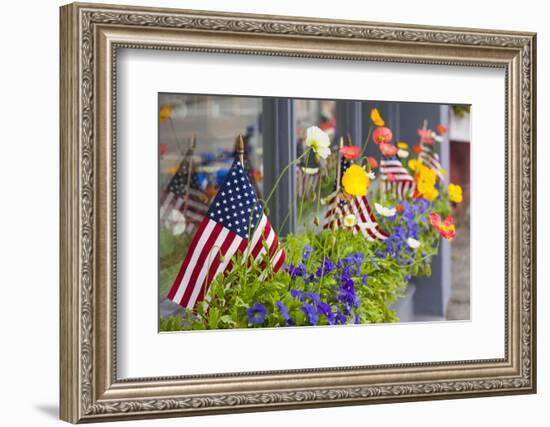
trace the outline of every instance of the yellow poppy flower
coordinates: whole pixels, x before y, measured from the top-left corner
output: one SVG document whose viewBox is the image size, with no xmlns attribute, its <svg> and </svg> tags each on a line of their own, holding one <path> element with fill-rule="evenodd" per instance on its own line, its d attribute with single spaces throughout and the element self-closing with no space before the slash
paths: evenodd
<svg viewBox="0 0 550 427">
<path fill-rule="evenodd" d="M 178 170 L 178 166 L 173 166 L 169 168 L 169 171 L 170 175 L 174 176 L 177 172 Z"/>
<path fill-rule="evenodd" d="M 171 105 L 167 104 L 165 105 L 164 105 L 160 108 L 159 117 L 160 122 L 163 123 L 167 121 L 167 120 L 171 118 L 173 112 L 173 108 Z"/>
<path fill-rule="evenodd" d="M 426 191 L 422 193 L 424 198 L 431 202 L 433 202 L 438 196 L 439 195 L 439 191 L 433 187 L 429 187 Z"/>
<path fill-rule="evenodd" d="M 354 196 L 365 196 L 367 192 L 370 181 L 368 176 L 364 169 L 359 166 L 353 163 L 345 172 L 342 178 L 342 184 L 345 191 L 347 193 Z"/>
<path fill-rule="evenodd" d="M 380 126 L 384 126 L 385 123 L 380 114 L 378 109 L 377 108 L 373 108 L 371 111 L 370 117 L 374 125 L 380 127 Z"/>
<path fill-rule="evenodd" d="M 457 184 L 450 183 L 448 187 L 448 190 L 449 198 L 452 202 L 457 203 L 461 203 L 463 200 L 463 192 L 461 186 Z"/>
<path fill-rule="evenodd" d="M 419 160 L 415 159 L 411 159 L 410 161 L 409 159 L 408 165 L 411 170 L 416 171 L 419 167 L 421 164 L 421 162 Z"/>
<path fill-rule="evenodd" d="M 406 150 L 408 149 L 408 144 L 406 142 L 400 141 L 398 142 L 397 143 L 397 147 L 401 149 Z"/>
</svg>

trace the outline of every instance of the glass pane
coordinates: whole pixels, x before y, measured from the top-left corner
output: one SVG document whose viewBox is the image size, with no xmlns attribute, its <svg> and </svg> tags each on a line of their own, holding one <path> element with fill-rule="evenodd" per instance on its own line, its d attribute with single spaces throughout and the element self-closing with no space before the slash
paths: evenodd
<svg viewBox="0 0 550 427">
<path fill-rule="evenodd" d="M 260 124 L 262 102 L 261 98 L 244 97 L 174 94 L 159 94 L 159 105 L 161 113 L 159 127 L 159 190 L 160 216 L 159 220 L 161 270 L 159 291 L 161 300 L 165 298 L 195 232 L 230 169 L 238 147 L 239 135 L 243 136 L 246 168 L 257 195 L 263 192 L 262 180 L 263 174 L 262 139 Z"/>
<path fill-rule="evenodd" d="M 336 131 L 336 109 L 337 101 L 331 100 L 318 100 L 294 99 L 294 105 L 297 148 L 296 155 L 299 160 L 296 167 L 296 181 L 295 186 L 296 190 L 295 201 L 297 208 L 297 227 L 299 232 L 310 225 L 315 225 L 317 215 L 320 220 L 326 208 L 321 202 L 320 197 L 332 191 L 335 179 L 337 159 L 335 135 Z M 312 126 L 316 126 L 327 134 L 331 140 L 331 155 L 326 159 L 319 159 L 312 152 L 307 153 L 306 139 L 307 135 L 307 129 Z"/>
</svg>

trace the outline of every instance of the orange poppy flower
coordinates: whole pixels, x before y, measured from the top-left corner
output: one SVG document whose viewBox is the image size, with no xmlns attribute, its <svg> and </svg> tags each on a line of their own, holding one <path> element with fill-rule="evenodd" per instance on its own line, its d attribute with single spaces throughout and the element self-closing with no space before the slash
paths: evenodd
<svg viewBox="0 0 550 427">
<path fill-rule="evenodd" d="M 447 133 L 448 129 L 444 125 L 440 124 L 439 123 L 436 127 L 436 131 L 441 135 L 445 135 Z"/>
<path fill-rule="evenodd" d="M 418 156 L 422 150 L 420 144 L 415 144 L 413 147 L 413 149 Z"/>
<path fill-rule="evenodd" d="M 443 222 L 440 217 L 437 213 L 433 212 L 429 216 L 430 223 L 441 235 L 441 236 L 448 240 L 452 240 L 456 235 L 456 230 L 454 225 L 452 216 L 449 215 Z"/>
</svg>

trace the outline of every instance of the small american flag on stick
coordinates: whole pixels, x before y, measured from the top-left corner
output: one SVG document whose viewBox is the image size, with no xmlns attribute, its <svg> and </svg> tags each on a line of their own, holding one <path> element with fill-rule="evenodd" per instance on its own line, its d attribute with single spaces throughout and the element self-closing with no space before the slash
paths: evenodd
<svg viewBox="0 0 550 427">
<path fill-rule="evenodd" d="M 421 162 L 426 166 L 435 171 L 439 179 L 444 183 L 444 177 L 441 171 L 442 169 L 439 156 L 433 147 L 423 143 L 420 143 L 420 151 L 418 157 Z"/>
<path fill-rule="evenodd" d="M 399 159 L 396 157 L 389 158 L 383 157 L 380 162 L 380 187 L 382 194 L 393 194 L 397 199 L 402 200 L 406 197 L 412 197 L 416 187 L 414 179 L 404 167 Z"/>
<path fill-rule="evenodd" d="M 382 230 L 375 217 L 366 196 L 353 196 L 349 199 L 342 198 L 340 190 L 341 178 L 345 172 L 351 165 L 351 161 L 341 157 L 339 170 L 337 174 L 337 181 L 335 185 L 335 190 L 332 194 L 328 196 L 327 201 L 329 208 L 325 215 L 325 223 L 323 228 L 328 229 L 338 229 L 344 227 L 344 219 L 346 215 L 351 214 L 355 215 L 357 222 L 353 227 L 353 234 L 360 233 L 370 241 L 387 239 L 388 235 Z"/>
<path fill-rule="evenodd" d="M 169 299 L 189 309 L 193 309 L 197 303 L 206 299 L 210 285 L 218 274 L 230 271 L 232 267 L 232 257 L 238 252 L 245 253 L 248 262 L 261 262 L 260 267 L 266 268 L 264 260 L 267 254 L 274 272 L 280 269 L 285 259 L 285 253 L 280 245 L 276 234 L 260 205 L 247 174 L 239 160 L 235 160 L 225 180 L 198 229 L 189 247 L 184 261 L 168 295 Z"/>
<path fill-rule="evenodd" d="M 208 198 L 204 192 L 204 187 L 200 184 L 198 175 L 192 171 L 192 167 L 191 158 L 192 152 L 190 149 L 187 154 L 180 164 L 176 172 L 169 182 L 161 197 L 160 204 L 160 220 L 163 222 L 172 210 L 177 210 L 183 214 L 187 222 L 187 232 L 192 233 L 197 227 L 206 215 L 208 208 Z"/>
</svg>

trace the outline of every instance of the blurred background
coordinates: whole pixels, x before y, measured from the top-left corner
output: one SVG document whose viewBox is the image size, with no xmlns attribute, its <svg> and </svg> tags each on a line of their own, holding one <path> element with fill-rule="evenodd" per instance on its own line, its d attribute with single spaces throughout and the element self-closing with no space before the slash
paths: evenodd
<svg viewBox="0 0 550 427">
<path fill-rule="evenodd" d="M 159 180 L 161 252 L 159 298 L 161 316 L 174 315 L 174 305 L 164 299 L 181 260 L 194 229 L 192 221 L 187 221 L 187 231 L 177 239 L 162 239 L 165 229 L 174 218 L 163 221 L 163 198 L 170 185 L 173 190 L 188 185 L 197 190 L 197 197 L 189 199 L 189 210 L 199 214 L 208 208 L 208 204 L 225 178 L 237 151 L 239 135 L 244 139 L 246 168 L 259 197 L 270 191 L 276 178 L 284 167 L 303 153 L 306 128 L 317 125 L 329 135 L 335 148 L 341 136 L 359 146 L 363 146 L 370 126 L 370 111 L 375 106 L 393 132 L 394 140 L 408 143 L 411 148 L 419 139 L 417 132 L 426 120 L 430 130 L 441 124 L 448 129 L 441 143 L 437 144 L 442 166 L 448 173 L 450 182 L 462 185 L 464 201 L 457 206 L 454 216 L 458 227 L 458 236 L 450 243 L 444 240 L 440 247 L 440 253 L 433 261 L 431 278 L 414 278 L 405 295 L 395 306 L 401 321 L 469 320 L 470 316 L 470 112 L 469 106 L 375 101 L 269 98 L 159 93 Z M 298 206 L 302 205 L 303 219 L 313 215 L 316 203 L 314 194 L 319 185 L 323 195 L 330 193 L 335 181 L 336 155 L 319 162 L 311 155 L 283 177 L 269 206 L 270 221 L 282 236 L 297 230 Z M 176 173 L 193 164 L 193 176 L 190 182 L 178 182 Z M 380 158 L 375 144 L 369 143 L 365 153 Z"/>
</svg>

